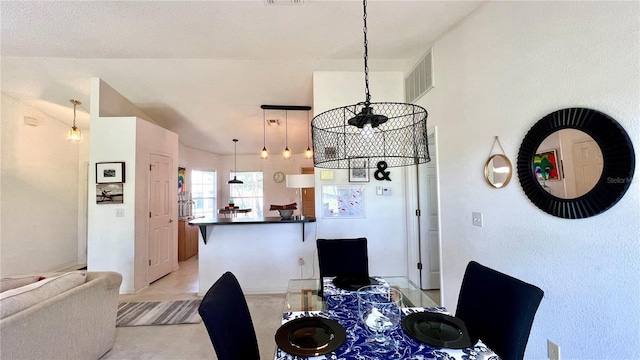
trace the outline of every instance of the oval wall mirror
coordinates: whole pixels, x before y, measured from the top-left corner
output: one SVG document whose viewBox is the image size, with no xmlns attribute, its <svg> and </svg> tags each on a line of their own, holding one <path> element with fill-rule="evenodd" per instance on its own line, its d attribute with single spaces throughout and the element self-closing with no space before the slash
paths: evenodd
<svg viewBox="0 0 640 360">
<path fill-rule="evenodd" d="M 490 156 L 486 163 L 485 162 L 484 173 L 485 179 L 489 185 L 495 188 L 501 188 L 506 186 L 512 178 L 512 165 L 509 159 L 504 154 L 496 154 L 491 156 Z"/>
<path fill-rule="evenodd" d="M 522 142 L 517 159 L 517 170 L 519 179 L 524 192 L 537 207 L 554 216 L 571 219 L 585 218 L 599 214 L 610 208 L 620 200 L 630 185 L 635 167 L 635 156 L 633 146 L 627 133 L 617 121 L 605 114 L 592 109 L 580 108 L 568 108 L 553 112 L 540 119 L 529 131 Z"/>
</svg>

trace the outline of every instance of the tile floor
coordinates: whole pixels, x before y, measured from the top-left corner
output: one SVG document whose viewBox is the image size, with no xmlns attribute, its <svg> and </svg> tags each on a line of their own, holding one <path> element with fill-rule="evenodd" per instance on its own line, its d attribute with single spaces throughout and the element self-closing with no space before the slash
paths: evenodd
<svg viewBox="0 0 640 360">
<path fill-rule="evenodd" d="M 154 282 L 137 294 L 120 296 L 120 301 L 161 301 L 176 300 L 197 299 L 202 298 L 197 295 L 199 290 L 198 271 L 198 259 L 197 255 L 185 261 L 179 263 L 179 269 Z M 440 290 L 427 290 L 423 292 L 437 304 L 440 305 Z"/>
</svg>

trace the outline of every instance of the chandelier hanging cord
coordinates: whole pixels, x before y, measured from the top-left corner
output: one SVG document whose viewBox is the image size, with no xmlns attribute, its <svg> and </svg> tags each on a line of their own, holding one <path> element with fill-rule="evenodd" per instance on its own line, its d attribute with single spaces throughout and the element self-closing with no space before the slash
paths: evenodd
<svg viewBox="0 0 640 360">
<path fill-rule="evenodd" d="M 370 103 L 369 77 L 368 56 L 368 51 L 367 28 L 367 19 L 366 4 L 366 0 L 363 0 L 363 19 L 364 49 L 364 57 L 363 55 L 364 60 L 365 82 L 366 94 L 365 103 L 365 107 L 369 107 Z"/>
</svg>

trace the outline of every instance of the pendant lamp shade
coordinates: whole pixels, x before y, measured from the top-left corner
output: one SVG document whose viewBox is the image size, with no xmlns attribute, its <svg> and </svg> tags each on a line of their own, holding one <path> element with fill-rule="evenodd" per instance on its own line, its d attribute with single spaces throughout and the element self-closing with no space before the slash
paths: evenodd
<svg viewBox="0 0 640 360">
<path fill-rule="evenodd" d="M 70 98 L 70 102 L 73 104 L 74 112 L 72 128 L 67 132 L 67 141 L 70 141 L 77 142 L 81 141 L 81 132 L 76 126 L 76 107 L 77 105 L 81 105 L 81 102 L 77 100 L 71 99 Z"/>
<path fill-rule="evenodd" d="M 228 181 L 228 184 L 243 184 L 243 181 L 237 179 L 236 172 L 237 174 L 237 145 L 238 139 L 233 139 L 234 145 L 234 175 L 233 179 Z"/>
<path fill-rule="evenodd" d="M 418 105 L 392 102 L 371 102 L 369 87 L 367 24 L 366 0 L 363 0 L 364 19 L 364 47 L 365 101 L 356 104 L 344 106 L 323 112 L 314 117 L 312 123 L 312 137 L 314 166 L 319 168 L 338 169 L 348 169 L 351 159 L 369 159 L 365 162 L 371 169 L 383 161 L 386 167 L 394 167 L 414 165 L 430 161 L 428 149 L 427 121 L 427 111 Z"/>
</svg>

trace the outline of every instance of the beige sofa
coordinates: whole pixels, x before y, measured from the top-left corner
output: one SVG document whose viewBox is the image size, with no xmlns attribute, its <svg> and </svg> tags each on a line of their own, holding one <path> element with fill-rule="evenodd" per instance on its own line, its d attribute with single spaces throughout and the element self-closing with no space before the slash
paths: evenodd
<svg viewBox="0 0 640 360">
<path fill-rule="evenodd" d="M 114 345 L 116 329 L 115 327 L 119 290 L 123 277 L 117 272 L 86 272 L 86 281 L 81 284 L 0 320 L 0 359 L 6 360 L 13 359 L 98 359 L 110 350 Z"/>
</svg>

